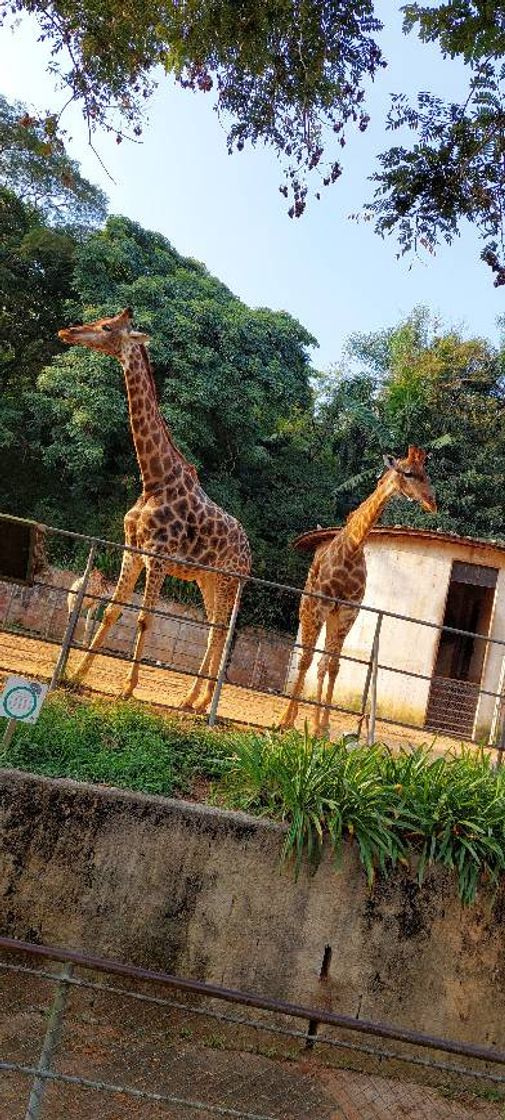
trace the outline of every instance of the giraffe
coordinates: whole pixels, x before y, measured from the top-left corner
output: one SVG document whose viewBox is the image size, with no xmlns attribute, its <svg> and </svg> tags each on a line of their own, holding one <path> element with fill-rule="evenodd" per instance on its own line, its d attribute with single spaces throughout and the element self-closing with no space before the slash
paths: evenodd
<svg viewBox="0 0 505 1120">
<path fill-rule="evenodd" d="M 389 455 L 383 456 L 386 468 L 372 494 L 350 515 L 342 528 L 315 532 L 316 549 L 304 590 L 357 604 L 357 608 L 336 604 L 302 594 L 299 613 L 301 654 L 293 690 L 280 722 L 282 729 L 294 726 L 305 679 L 322 627 L 326 625 L 325 647 L 318 666 L 316 701 L 321 704 L 326 674 L 328 678 L 324 704 L 331 705 L 342 645 L 357 616 L 365 592 L 367 571 L 363 548 L 367 537 L 388 502 L 395 496 L 403 496 L 412 501 L 417 501 L 426 512 L 435 513 L 437 509 L 435 498 L 425 470 L 426 452 L 415 446 L 409 446 L 407 456 L 401 460 Z M 327 734 L 330 712 L 328 707 L 316 707 L 314 719 L 314 733 Z"/>
<path fill-rule="evenodd" d="M 239 585 L 236 575 L 248 576 L 251 565 L 250 547 L 245 531 L 237 520 L 214 503 L 203 491 L 196 471 L 177 447 L 159 408 L 155 384 L 147 349 L 148 335 L 133 329 L 131 308 L 126 308 L 115 316 L 59 330 L 59 337 L 64 343 L 81 345 L 116 358 L 123 368 L 129 407 L 130 426 L 142 480 L 142 494 L 124 518 L 125 545 L 156 554 L 147 556 L 125 550 L 117 584 L 91 645 L 73 676 L 75 682 L 83 679 L 96 653 L 132 595 L 142 569 L 146 572 L 145 589 L 137 623 L 133 659 L 122 694 L 125 699 L 131 695 L 138 681 L 139 664 L 164 577 L 169 575 L 198 584 L 210 626 L 207 647 L 197 676 L 181 705 L 186 710 L 205 711 L 210 702 L 225 640 L 226 626 Z M 223 570 L 211 572 L 177 563 L 185 559 Z"/>
</svg>

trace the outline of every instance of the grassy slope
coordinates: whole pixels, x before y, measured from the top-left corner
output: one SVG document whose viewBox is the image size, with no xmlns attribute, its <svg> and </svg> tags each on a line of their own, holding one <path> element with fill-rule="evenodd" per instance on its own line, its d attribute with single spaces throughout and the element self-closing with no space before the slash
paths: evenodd
<svg viewBox="0 0 505 1120">
<path fill-rule="evenodd" d="M 455 870 L 461 900 L 471 902 L 483 877 L 494 884 L 505 870 L 505 773 L 494 771 L 487 757 L 474 751 L 459 756 L 433 759 L 421 750 L 394 755 L 380 744 L 371 749 L 351 743 L 328 744 L 294 732 L 283 735 L 208 729 L 205 724 L 186 718 L 165 718 L 132 703 L 99 701 L 83 702 L 64 692 L 49 698 L 35 727 L 19 726 L 9 748 L 0 757 L 0 764 L 54 777 L 67 777 L 169 796 L 187 794 L 204 779 L 213 781 L 213 798 L 221 804 L 287 822 L 285 854 L 293 857 L 296 869 L 305 855 L 316 861 L 324 838 L 329 837 L 337 853 L 346 839 L 355 841 L 370 885 L 377 870 L 389 875 L 397 864 L 415 854 L 420 878 L 428 864 L 440 863 Z"/>
</svg>

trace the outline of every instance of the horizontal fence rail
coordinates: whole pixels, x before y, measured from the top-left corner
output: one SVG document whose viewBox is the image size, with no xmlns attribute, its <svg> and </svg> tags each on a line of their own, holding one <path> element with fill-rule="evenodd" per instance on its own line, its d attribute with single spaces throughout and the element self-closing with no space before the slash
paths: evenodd
<svg viewBox="0 0 505 1120">
<path fill-rule="evenodd" d="M 0 1059 L 0 1072 L 21 1074 L 33 1080 L 25 1120 L 39 1120 L 46 1085 L 50 1083 L 73 1086 L 113 1095 L 117 1094 L 151 1103 L 157 1102 L 211 1115 L 233 1117 L 237 1120 L 276 1120 L 272 1116 L 169 1093 L 154 1092 L 99 1079 L 60 1072 L 54 1066 L 60 1047 L 69 990 L 82 989 L 181 1013 L 186 1017 L 198 1016 L 258 1032 L 295 1040 L 309 1051 L 316 1046 L 345 1051 L 384 1061 L 421 1067 L 439 1074 L 449 1074 L 500 1087 L 505 1085 L 505 1052 L 489 1047 L 407 1029 L 395 1024 L 371 1021 L 329 1011 L 322 1007 L 308 1007 L 249 992 L 245 992 L 59 947 L 42 945 L 0 937 L 0 974 L 19 974 L 54 984 L 56 989 L 38 1065 Z M 147 992 L 77 976 L 76 969 L 118 978 L 147 987 Z M 281 1016 L 282 1022 L 268 1018 L 259 1019 L 216 1009 L 216 1002 L 259 1010 L 270 1016 Z M 17 963 L 18 957 L 62 963 L 62 972 L 50 972 L 41 967 Z M 151 993 L 148 988 L 153 986 L 198 998 L 199 1003 L 190 1003 Z M 363 1038 L 394 1041 L 405 1045 L 408 1050 L 391 1049 L 363 1042 Z M 468 1065 L 440 1060 L 435 1054 L 455 1055 L 472 1063 Z M 351 1034 L 349 1039 L 320 1032 L 321 1025 Z M 308 1023 L 308 1030 L 286 1025 L 286 1019 Z M 71 1026 L 65 1025 L 65 1038 L 72 1038 Z"/>
<path fill-rule="evenodd" d="M 361 603 L 358 610 L 377 619 L 368 657 L 357 657 L 343 651 L 338 659 L 365 674 L 359 706 L 334 702 L 330 704 L 302 695 L 299 702 L 309 710 L 321 709 L 351 717 L 357 721 L 356 736 L 360 736 L 363 720 L 367 722 L 367 742 L 375 741 L 378 721 L 386 727 L 397 727 L 419 732 L 423 730 L 469 742 L 475 741 L 472 719 L 482 698 L 493 701 L 492 734 L 481 746 L 496 750 L 499 764 L 505 747 L 505 694 L 501 680 L 496 691 L 479 683 L 415 671 L 400 665 L 389 664 L 381 655 L 382 630 L 387 619 L 405 627 L 414 626 L 484 644 L 486 651 L 493 648 L 501 652 L 505 664 L 505 639 L 445 625 Z M 261 680 L 233 681 L 229 673 L 237 631 L 242 593 L 246 587 L 252 591 L 311 598 L 336 606 L 358 608 L 356 603 L 254 576 L 216 568 L 190 559 L 173 556 L 169 562 L 182 568 L 221 574 L 238 582 L 235 603 L 228 623 L 210 621 L 159 607 L 143 608 L 150 617 L 172 624 L 178 632 L 167 639 L 173 644 L 171 658 L 134 657 L 130 650 L 111 649 L 109 643 L 96 651 L 100 656 L 125 660 L 131 666 L 147 664 L 211 682 L 214 686 L 208 719 L 211 727 L 218 718 L 223 686 L 227 681 L 237 688 L 290 700 L 292 687 L 286 684 L 287 675 L 293 675 L 296 658 L 307 648 L 296 640 L 292 645 L 283 680 L 270 684 L 267 667 L 258 669 Z M 111 598 L 88 587 L 97 551 L 107 549 L 120 555 L 126 551 L 147 557 L 159 557 L 165 553 L 150 552 L 101 538 L 45 525 L 46 542 L 54 538 L 79 546 L 87 544 L 89 551 L 81 588 L 75 592 L 63 639 L 49 633 L 56 607 L 47 622 L 44 640 L 60 647 L 52 672 L 50 687 L 55 687 L 62 680 L 70 650 L 87 651 L 91 643 L 77 639 L 77 628 L 83 604 L 89 609 L 106 607 Z M 388 673 L 430 686 L 424 725 L 388 714 L 381 700 L 381 688 Z M 190 662 L 193 655 L 183 635 L 187 628 L 201 637 L 215 629 L 225 633 L 224 647 L 218 671 L 213 674 L 203 672 Z M 57 587 L 42 577 L 35 586 L 62 603 L 69 596 L 70 588 Z M 13 588 L 4 613 L 3 628 L 9 630 L 9 616 L 16 600 Z M 142 605 L 118 599 L 115 604 L 121 611 L 138 612 Z M 24 638 L 33 634 L 33 626 L 19 627 Z M 317 659 L 326 651 L 319 644 L 311 650 Z M 239 715 L 237 721 L 260 726 L 261 722 L 251 718 L 242 721 Z M 263 650 L 269 645 L 268 632 L 264 631 Z M 0 670 L 10 671 L 12 667 L 6 664 Z M 114 629 L 107 641 L 114 639 Z"/>
</svg>

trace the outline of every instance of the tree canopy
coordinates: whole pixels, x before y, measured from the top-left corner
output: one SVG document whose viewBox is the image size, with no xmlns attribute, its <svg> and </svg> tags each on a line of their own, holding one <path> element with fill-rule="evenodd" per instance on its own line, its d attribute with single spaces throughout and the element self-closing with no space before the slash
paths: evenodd
<svg viewBox="0 0 505 1120">
<path fill-rule="evenodd" d="M 81 176 L 77 162 L 71 159 L 66 152 L 62 136 L 58 133 L 55 118 L 37 119 L 29 114 L 22 103 L 9 103 L 0 93 L 0 183 L 21 197 L 25 205 L 33 207 L 48 224 L 58 227 L 88 228 L 102 223 L 106 216 L 107 200 L 102 191 Z"/>
<path fill-rule="evenodd" d="M 354 335 L 349 339 L 346 370 L 336 371 L 329 382 L 322 408 L 328 424 L 334 426 L 346 456 L 340 493 L 351 507 L 373 487 L 382 451 L 388 447 L 399 453 L 411 442 L 432 450 L 429 472 L 436 488 L 439 510 L 435 525 L 445 530 L 489 538 L 503 538 L 504 512 L 503 478 L 505 469 L 505 353 L 481 339 L 468 339 L 434 319 L 426 308 L 418 308 L 397 327 L 368 335 Z M 428 522 L 417 506 L 393 503 L 385 510 L 384 521 L 427 526 Z"/>
<path fill-rule="evenodd" d="M 299 218 L 306 206 L 310 183 L 315 194 L 339 178 L 343 169 L 343 153 L 349 128 L 367 129 L 370 111 L 370 82 L 386 64 L 379 41 L 382 28 L 373 0 L 243 0 L 190 0 L 168 5 L 156 0 L 142 6 L 118 0 L 98 4 L 91 0 L 0 0 L 0 21 L 24 10 L 35 15 L 52 50 L 52 69 L 62 78 L 70 97 L 82 104 L 90 133 L 97 127 L 114 128 L 118 138 L 141 133 L 144 108 L 162 68 L 184 87 L 209 93 L 228 130 L 227 140 L 229 151 L 260 142 L 272 147 L 282 160 L 285 176 L 280 188 L 288 199 L 289 215 Z M 496 285 L 505 284 L 504 177 L 505 133 L 504 91 L 505 11 L 499 0 L 440 0 L 431 4 L 409 3 L 403 8 L 405 33 L 417 33 L 422 43 L 437 43 L 448 63 L 456 59 L 465 66 L 466 87 L 460 102 L 449 102 L 428 90 L 421 91 L 414 105 L 401 92 L 394 95 L 388 120 L 390 129 L 407 128 L 406 143 L 389 147 L 379 158 L 379 170 L 370 169 L 376 185 L 376 195 L 364 210 L 380 234 L 395 233 L 402 253 L 421 245 L 431 250 L 442 240 L 450 242 L 457 234 L 464 219 L 474 224 L 483 243 L 482 258 L 493 271 Z M 53 144 L 58 132 L 58 120 L 49 114 L 42 143 Z"/>
</svg>

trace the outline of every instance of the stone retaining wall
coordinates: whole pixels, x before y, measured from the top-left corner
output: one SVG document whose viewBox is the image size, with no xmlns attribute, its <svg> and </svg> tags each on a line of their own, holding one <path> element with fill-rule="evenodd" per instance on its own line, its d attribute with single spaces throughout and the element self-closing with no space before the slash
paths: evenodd
<svg viewBox="0 0 505 1120">
<path fill-rule="evenodd" d="M 438 871 L 428 876 L 422 890 L 404 869 L 369 895 L 354 848 L 346 850 L 338 871 L 328 852 L 314 875 L 303 869 L 297 881 L 279 863 L 283 829 L 271 823 L 203 806 L 4 770 L 0 772 L 0 930 L 3 935 L 65 946 L 307 1004 L 318 1004 L 364 1018 L 390 1021 L 435 1034 L 505 1046 L 505 963 L 503 943 L 504 896 L 498 898 L 493 911 L 489 898 L 466 910 L 460 906 L 452 876 Z M 327 980 L 321 981 L 320 971 L 324 956 L 330 956 Z"/>
</svg>

